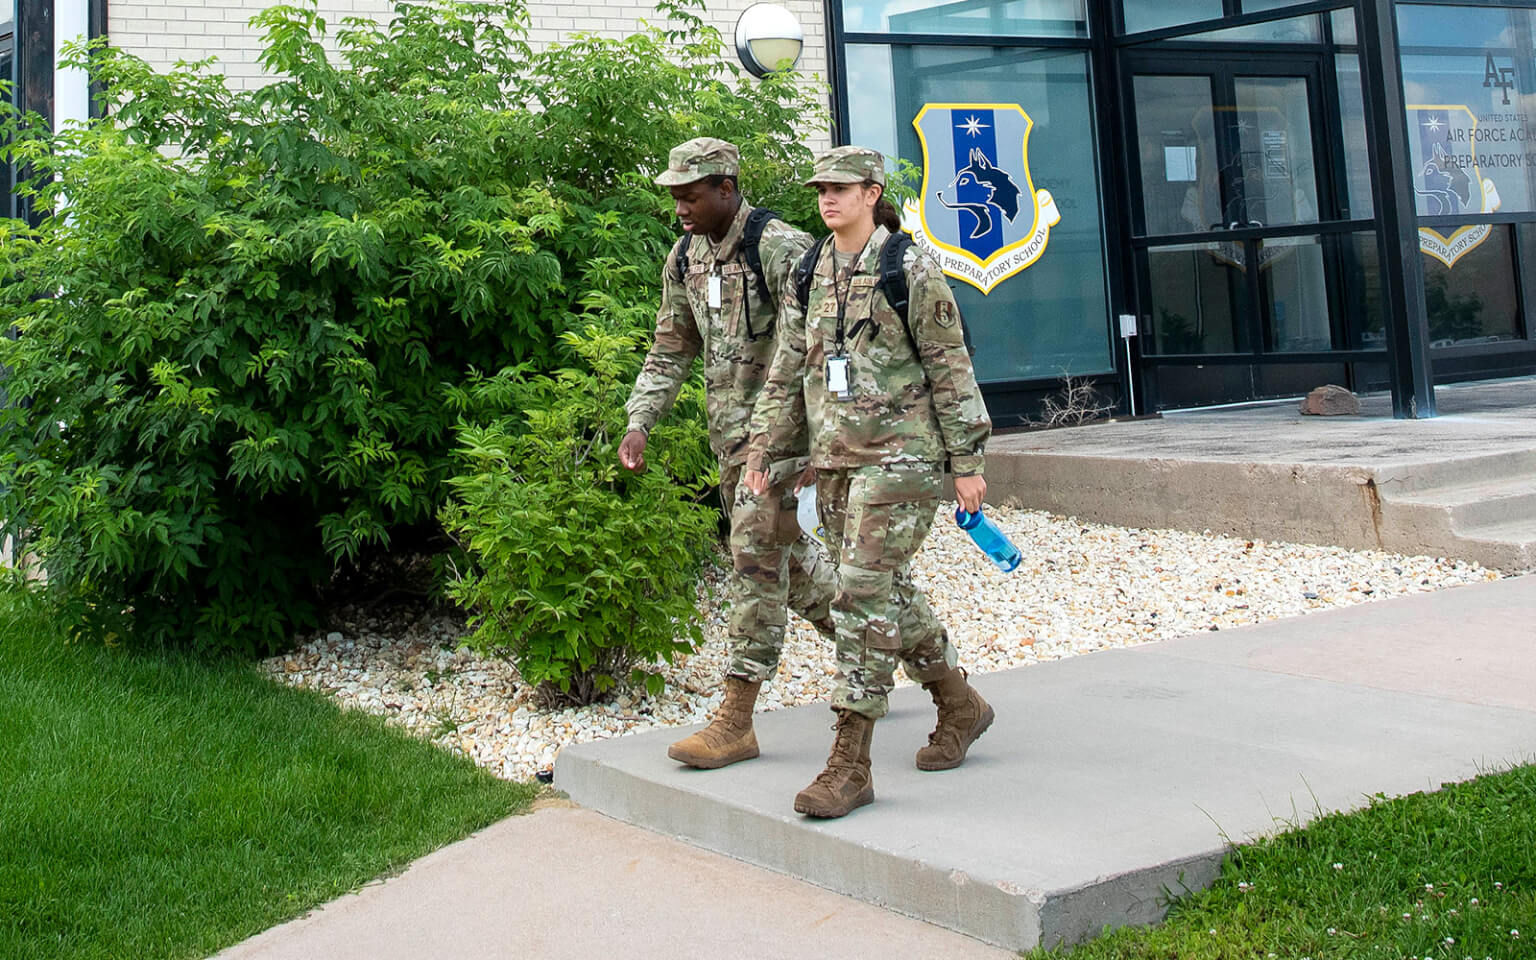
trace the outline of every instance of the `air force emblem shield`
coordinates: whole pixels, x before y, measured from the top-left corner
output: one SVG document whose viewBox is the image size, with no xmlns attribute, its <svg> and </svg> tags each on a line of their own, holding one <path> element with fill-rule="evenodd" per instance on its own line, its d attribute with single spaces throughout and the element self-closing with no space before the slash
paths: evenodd
<svg viewBox="0 0 1536 960">
<path fill-rule="evenodd" d="M 1477 144 L 1480 140 L 1477 117 L 1467 105 L 1415 105 L 1408 105 L 1408 115 L 1419 135 L 1410 139 L 1410 149 L 1415 175 L 1415 190 L 1418 213 L 1422 216 L 1452 216 L 1496 212 L 1502 204 L 1494 180 L 1485 176 L 1477 152 Z M 1420 228 L 1421 251 L 1449 267 L 1487 239 L 1493 229 L 1489 224 L 1460 227 L 1448 236 L 1433 228 Z"/>
<path fill-rule="evenodd" d="M 1048 190 L 1035 191 L 1028 166 L 1028 141 L 1033 122 L 1018 104 L 925 104 L 913 122 L 922 145 L 924 176 L 919 200 L 904 211 L 915 242 L 937 258 L 946 274 L 969 283 L 986 295 L 1000 283 L 1036 262 L 1048 247 L 1050 229 L 1060 221 L 1060 214 Z"/>
</svg>

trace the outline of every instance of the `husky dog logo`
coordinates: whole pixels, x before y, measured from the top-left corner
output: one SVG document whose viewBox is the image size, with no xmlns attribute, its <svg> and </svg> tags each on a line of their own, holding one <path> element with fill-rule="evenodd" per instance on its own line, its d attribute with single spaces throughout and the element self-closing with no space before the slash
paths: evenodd
<svg viewBox="0 0 1536 960">
<path fill-rule="evenodd" d="M 970 153 L 970 163 L 959 172 L 946 189 L 937 193 L 938 202 L 951 209 L 968 211 L 977 223 L 966 240 L 984 240 L 995 235 L 1000 246 L 1003 217 L 1010 223 L 1018 218 L 1021 191 L 1009 173 L 992 165 L 980 148 L 973 148 Z"/>
<path fill-rule="evenodd" d="M 1478 120 L 1467 105 L 1410 105 L 1407 113 L 1419 132 L 1410 142 L 1414 168 L 1417 172 L 1414 186 L 1419 216 L 1445 216 L 1496 212 L 1502 204 L 1494 180 L 1484 177 L 1476 151 Z M 1452 268 L 1461 257 L 1478 247 L 1493 232 L 1490 225 L 1482 224 L 1458 229 L 1448 236 L 1433 228 L 1420 228 L 1421 251 Z"/>
<path fill-rule="evenodd" d="M 1433 156 L 1423 164 L 1415 190 L 1426 216 L 1457 215 L 1470 206 L 1472 198 L 1472 180 L 1455 162 L 1440 143 L 1433 143 L 1432 148 Z"/>
<path fill-rule="evenodd" d="M 1051 228 L 1060 222 L 1060 214 L 1049 191 L 1034 189 L 1028 165 L 1028 141 L 1033 122 L 1018 104 L 925 104 L 913 122 L 922 145 L 924 178 L 918 201 L 907 205 L 904 218 L 915 242 L 937 258 L 945 273 L 972 285 L 985 294 L 1010 277 L 1036 262 L 1046 249 Z"/>
</svg>

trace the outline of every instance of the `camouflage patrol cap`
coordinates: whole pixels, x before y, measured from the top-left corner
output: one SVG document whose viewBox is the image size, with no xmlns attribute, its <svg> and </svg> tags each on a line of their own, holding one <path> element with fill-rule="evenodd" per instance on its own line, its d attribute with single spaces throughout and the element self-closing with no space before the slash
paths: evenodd
<svg viewBox="0 0 1536 960">
<path fill-rule="evenodd" d="M 739 150 L 734 144 L 715 138 L 703 137 L 688 141 L 672 149 L 669 155 L 668 168 L 654 179 L 655 184 L 668 187 L 688 184 L 712 176 L 737 176 L 739 172 Z"/>
<path fill-rule="evenodd" d="M 818 154 L 815 159 L 813 175 L 805 182 L 807 186 L 819 183 L 861 183 L 867 180 L 881 185 L 885 185 L 885 164 L 883 155 L 872 149 L 855 146 L 840 146 Z"/>
</svg>

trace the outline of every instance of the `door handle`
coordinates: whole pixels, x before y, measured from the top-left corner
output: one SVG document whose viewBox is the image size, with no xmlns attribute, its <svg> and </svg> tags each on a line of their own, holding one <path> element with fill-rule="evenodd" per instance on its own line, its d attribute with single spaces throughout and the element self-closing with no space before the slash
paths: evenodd
<svg viewBox="0 0 1536 960">
<path fill-rule="evenodd" d="M 1248 223 L 1250 227 L 1259 228 L 1263 228 L 1265 225 L 1263 221 L 1257 220 L 1249 220 Z"/>
</svg>

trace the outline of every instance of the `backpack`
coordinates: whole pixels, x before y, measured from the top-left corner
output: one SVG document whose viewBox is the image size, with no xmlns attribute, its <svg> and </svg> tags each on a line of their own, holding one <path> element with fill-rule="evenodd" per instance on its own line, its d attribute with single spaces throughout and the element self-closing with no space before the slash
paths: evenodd
<svg viewBox="0 0 1536 960">
<path fill-rule="evenodd" d="M 914 245 L 910 236 L 901 232 L 891 233 L 883 244 L 880 256 L 880 276 L 876 286 L 902 321 L 905 332 L 915 355 L 919 355 L 918 346 L 909 323 L 909 308 L 910 290 L 904 267 L 905 252 Z M 818 239 L 805 253 L 795 271 L 794 278 L 797 299 L 802 311 L 808 308 L 810 289 L 816 266 L 831 235 Z M 968 355 L 974 357 L 975 351 L 970 332 L 962 314 L 960 318 L 964 342 Z"/>
<path fill-rule="evenodd" d="M 763 208 L 754 208 L 749 214 L 744 228 L 740 250 L 756 279 L 760 298 L 763 302 L 772 303 L 773 299 L 766 280 L 759 248 L 765 226 L 770 220 L 783 219 L 774 211 Z M 693 234 L 684 234 L 675 245 L 674 252 L 676 267 L 673 278 L 679 283 L 683 282 L 688 272 L 688 250 Z"/>
</svg>

